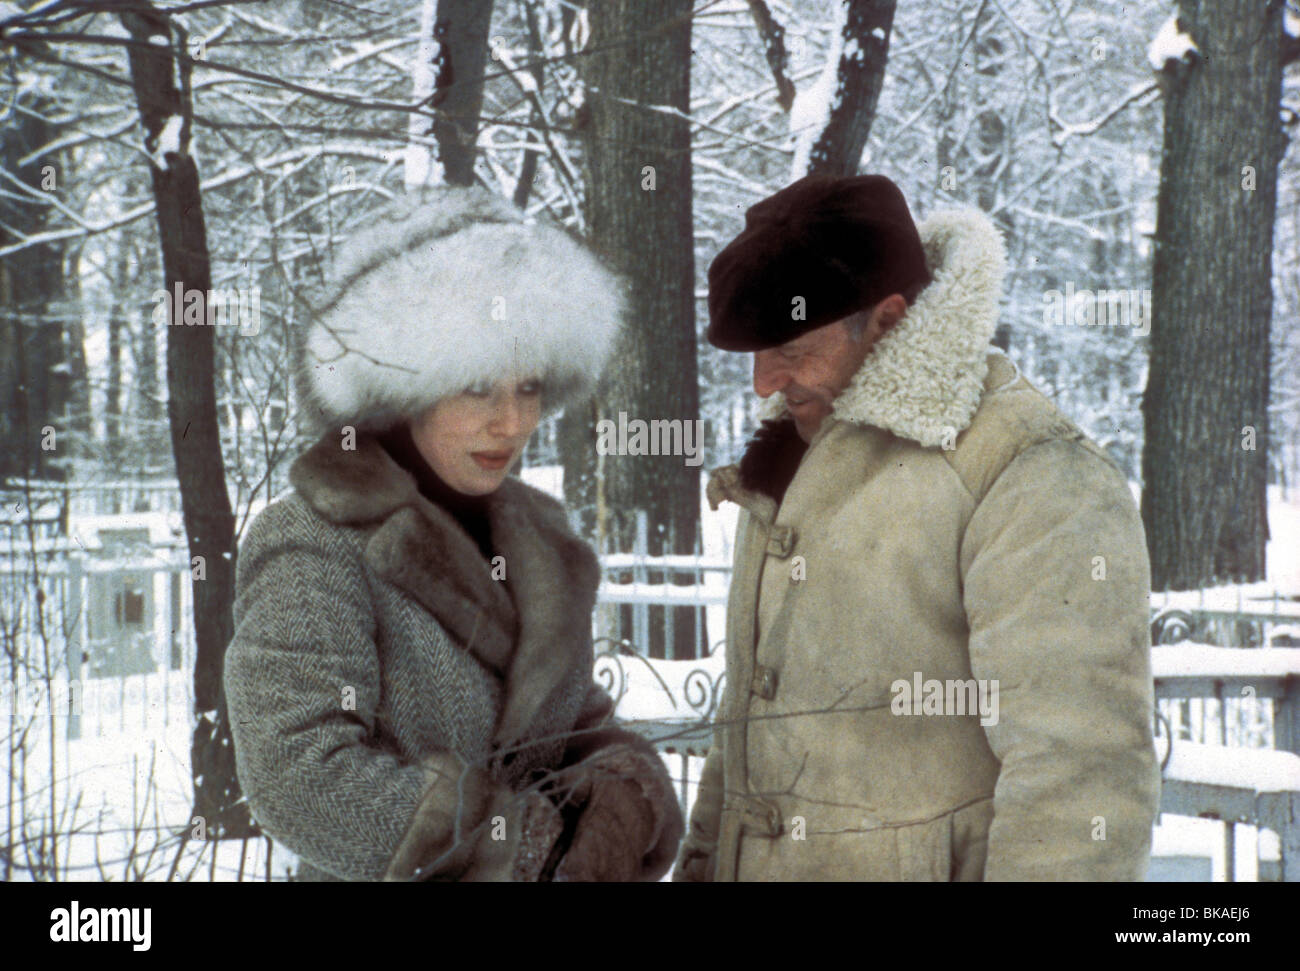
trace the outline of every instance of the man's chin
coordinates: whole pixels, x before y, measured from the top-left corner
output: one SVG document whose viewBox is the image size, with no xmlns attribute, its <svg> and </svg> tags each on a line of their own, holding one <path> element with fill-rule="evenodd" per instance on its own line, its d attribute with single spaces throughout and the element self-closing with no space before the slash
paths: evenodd
<svg viewBox="0 0 1300 971">
<path fill-rule="evenodd" d="M 809 401 L 797 406 L 791 406 L 787 400 L 786 409 L 794 420 L 799 435 L 806 442 L 810 442 L 826 416 L 827 412 L 823 409 L 815 406 L 815 402 Z"/>
</svg>

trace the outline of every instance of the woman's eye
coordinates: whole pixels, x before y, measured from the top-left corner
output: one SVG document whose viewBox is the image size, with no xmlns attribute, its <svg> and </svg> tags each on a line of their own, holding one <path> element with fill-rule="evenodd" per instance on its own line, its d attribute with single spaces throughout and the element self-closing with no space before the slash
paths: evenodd
<svg viewBox="0 0 1300 971">
<path fill-rule="evenodd" d="M 476 398 L 488 398 L 491 394 L 491 389 L 485 386 L 475 385 L 465 389 L 464 394 Z"/>
<path fill-rule="evenodd" d="M 540 381 L 531 381 L 520 384 L 517 389 L 520 394 L 531 396 L 541 394 L 542 386 Z"/>
</svg>

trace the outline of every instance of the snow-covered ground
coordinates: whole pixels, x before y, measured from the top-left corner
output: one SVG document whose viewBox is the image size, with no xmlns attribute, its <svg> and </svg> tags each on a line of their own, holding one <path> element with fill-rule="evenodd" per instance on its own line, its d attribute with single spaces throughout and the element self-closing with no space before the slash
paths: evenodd
<svg viewBox="0 0 1300 971">
<path fill-rule="evenodd" d="M 64 724 L 57 733 L 51 777 L 48 732 L 34 731 L 26 775 L 28 791 L 24 801 L 15 790 L 5 799 L 15 823 L 35 855 L 44 833 L 59 831 L 58 864 L 70 879 L 237 879 L 266 879 L 267 841 L 190 841 L 181 854 L 180 832 L 193 828 L 189 763 L 188 671 L 175 671 L 97 683 L 82 696 L 81 737 L 68 741 Z M 624 692 L 617 712 L 622 718 L 697 721 L 699 696 L 685 687 L 689 674 L 705 685 L 715 685 L 724 672 L 722 651 L 698 662 L 621 658 L 621 667 Z M 1214 881 L 1226 878 L 1225 824 L 1214 821 L 1164 815 L 1153 831 L 1153 855 L 1208 858 Z M 1270 497 L 1270 584 L 1283 589 L 1300 590 L 1300 500 L 1284 502 L 1275 489 Z M 1277 859 L 1277 835 L 1239 824 L 1235 829 L 1236 880 L 1256 879 L 1256 858 Z M 715 513 L 702 501 L 703 557 L 730 559 L 737 507 L 728 503 Z M 685 776 L 688 805 L 693 802 L 702 758 L 664 755 L 665 764 L 679 785 Z M 297 862 L 285 848 L 275 845 L 269 861 L 272 877 L 282 880 Z M 553 494 L 560 494 L 558 469 L 528 469 L 524 477 Z M 1169 665 L 1188 671 L 1214 657 L 1197 647 Z M 1233 652 L 1235 663 L 1270 665 L 1269 651 Z M 710 632 L 724 630 L 725 606 L 707 607 Z M 1206 734 L 1215 738 L 1213 706 L 1194 703 L 1192 718 L 1210 718 Z M 1177 767 L 1180 774 L 1198 772 L 1195 750 L 1187 749 Z M 705 584 L 708 592 L 725 591 L 726 577 L 715 573 Z M 0 733 L 9 736 L 7 703 L 0 707 Z M 1213 752 L 1200 767 L 1212 770 Z"/>
</svg>

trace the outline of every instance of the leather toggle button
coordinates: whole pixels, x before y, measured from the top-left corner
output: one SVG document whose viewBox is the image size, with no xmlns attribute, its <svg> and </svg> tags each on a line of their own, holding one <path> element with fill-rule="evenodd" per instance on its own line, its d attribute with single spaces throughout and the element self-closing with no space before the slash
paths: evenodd
<svg viewBox="0 0 1300 971">
<path fill-rule="evenodd" d="M 778 678 L 776 670 L 766 666 L 758 665 L 752 677 L 751 686 L 752 692 L 766 700 L 771 700 L 775 697 Z"/>
<path fill-rule="evenodd" d="M 782 558 L 788 557 L 794 548 L 796 537 L 796 531 L 793 527 L 774 525 L 770 529 L 766 550 L 768 554 Z"/>
<path fill-rule="evenodd" d="M 742 831 L 748 835 L 772 837 L 780 836 L 782 831 L 782 819 L 779 809 L 774 805 L 752 796 L 747 799 L 743 808 L 742 823 Z"/>
</svg>

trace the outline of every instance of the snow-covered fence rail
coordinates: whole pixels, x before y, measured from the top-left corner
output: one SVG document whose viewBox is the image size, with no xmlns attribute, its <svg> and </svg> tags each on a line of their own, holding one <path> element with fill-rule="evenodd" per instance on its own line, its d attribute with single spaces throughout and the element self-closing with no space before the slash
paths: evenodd
<svg viewBox="0 0 1300 971">
<path fill-rule="evenodd" d="M 1300 640 L 1288 644 L 1286 638 L 1300 638 L 1300 590 L 1282 590 L 1264 583 L 1230 585 L 1189 591 L 1152 593 L 1152 643 L 1174 643 L 1182 640 L 1219 641 L 1239 646 L 1262 646 L 1279 641 L 1287 646 L 1300 646 Z"/>
<path fill-rule="evenodd" d="M 1284 648 L 1243 649 L 1185 644 L 1153 648 L 1152 661 L 1156 701 L 1191 698 L 1218 699 L 1225 712 L 1228 700 L 1272 700 L 1274 749 L 1246 748 L 1175 738 L 1176 732 L 1166 729 L 1162 768 L 1163 779 L 1161 811 L 1177 815 L 1216 819 L 1225 821 L 1229 880 L 1233 871 L 1234 825 L 1242 823 L 1274 830 L 1280 841 L 1278 873 L 1272 874 L 1261 864 L 1261 874 L 1290 882 L 1300 882 L 1300 649 Z M 1226 716 L 1219 723 L 1226 734 Z"/>
<path fill-rule="evenodd" d="M 1184 644 L 1176 647 L 1158 646 L 1152 651 L 1155 692 L 1166 728 L 1161 812 L 1225 821 L 1229 875 L 1233 874 L 1234 827 L 1238 822 L 1274 831 L 1280 840 L 1280 858 L 1275 870 L 1263 860 L 1260 877 L 1300 882 L 1300 651 L 1287 647 L 1244 649 Z M 713 734 L 709 725 L 726 672 L 721 649 L 697 663 L 640 658 L 626 640 L 606 639 L 617 646 L 598 655 L 597 673 L 619 704 L 619 717 L 669 756 L 681 756 L 682 802 L 688 804 L 688 758 L 707 756 Z M 1157 644 L 1209 627 L 1254 644 L 1288 644 L 1300 619 L 1300 599 L 1293 594 L 1255 586 L 1152 596 L 1153 636 Z M 694 557 L 647 557 L 625 554 L 603 558 L 607 571 L 637 568 L 715 573 L 724 583 L 706 588 L 641 583 L 602 585 L 601 600 L 612 603 L 694 604 L 701 607 L 725 604 L 728 564 Z M 1217 708 L 1218 745 L 1207 744 L 1206 714 Z M 1202 717 L 1200 725 L 1179 723 L 1181 704 Z M 1274 749 L 1250 747 L 1267 743 L 1271 733 Z M 1259 725 L 1251 722 L 1271 702 Z M 1230 714 L 1247 723 L 1230 725 Z M 1191 737 L 1168 739 L 1184 730 Z M 691 676 L 700 690 L 689 691 Z"/>
<path fill-rule="evenodd" d="M 191 724 L 192 672 L 191 668 L 75 680 L 53 680 L 25 679 L 15 685 L 9 681 L 0 682 L 0 737 L 8 737 L 16 728 L 38 739 L 52 733 L 58 738 L 73 741 L 84 738 L 123 736 L 157 737 L 172 723 Z"/>
<path fill-rule="evenodd" d="M 708 607 L 725 607 L 727 596 L 727 578 L 732 568 L 728 560 L 697 555 L 677 555 L 649 556 L 642 552 L 605 554 L 600 560 L 604 576 L 597 595 L 598 604 L 631 608 L 631 622 L 627 630 L 615 623 L 607 633 L 617 639 L 627 639 L 638 646 L 648 644 L 651 619 L 651 607 L 664 607 L 664 635 L 667 657 L 702 657 L 707 653 L 705 639 L 705 612 Z M 668 619 L 672 609 L 694 610 L 695 614 L 696 643 L 686 650 L 674 643 L 674 626 Z M 637 550 L 645 550 L 645 536 L 638 535 Z"/>
<path fill-rule="evenodd" d="M 94 734 L 110 734 L 114 721 L 124 726 L 128 711 L 139 710 L 165 724 L 177 716 L 185 720 L 189 693 L 186 679 L 192 672 L 195 647 L 190 612 L 192 566 L 184 549 L 170 545 L 84 550 L 74 539 L 58 538 L 34 542 L 34 550 L 0 544 L 0 608 L 14 657 L 0 687 L 15 698 L 32 700 L 27 709 L 69 739 L 80 738 L 85 729 Z M 34 629 L 36 598 L 45 605 L 44 631 Z M 48 695 L 59 699 L 55 712 L 39 712 L 37 702 Z"/>
<path fill-rule="evenodd" d="M 684 811 L 689 810 L 690 758 L 706 756 L 712 737 L 711 720 L 716 711 L 725 682 L 725 653 L 716 645 L 712 655 L 694 660 L 671 660 L 649 659 L 639 655 L 628 641 L 600 638 L 595 667 L 595 679 L 615 700 L 617 716 L 623 724 L 653 742 L 663 755 L 680 757 L 680 796 Z"/>
</svg>

